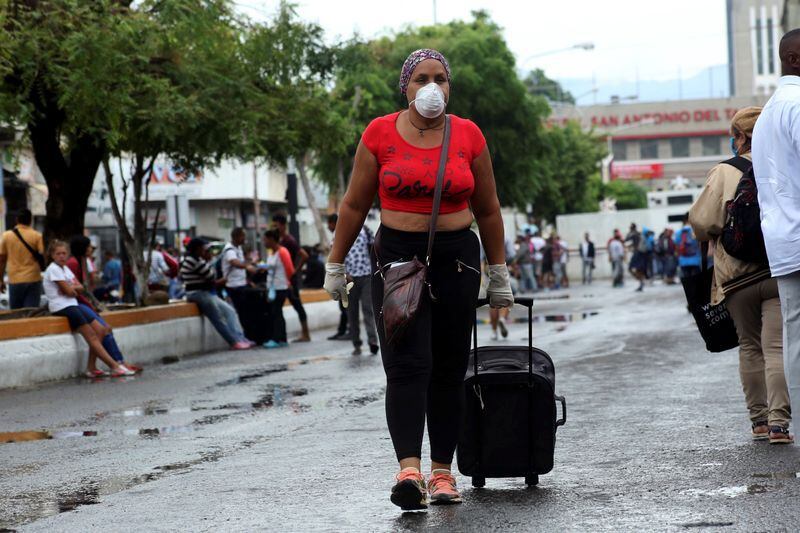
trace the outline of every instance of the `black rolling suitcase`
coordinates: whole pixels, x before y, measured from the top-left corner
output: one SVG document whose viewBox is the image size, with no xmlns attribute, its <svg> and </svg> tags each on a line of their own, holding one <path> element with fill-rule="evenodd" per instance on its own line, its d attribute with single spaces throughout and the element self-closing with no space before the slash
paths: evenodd
<svg viewBox="0 0 800 533">
<path fill-rule="evenodd" d="M 566 423 L 566 402 L 563 397 L 555 395 L 555 374 L 553 362 L 547 353 L 532 346 L 532 298 L 516 298 L 514 303 L 528 307 L 529 346 L 494 346 L 478 348 L 477 324 L 473 334 L 474 348 L 470 354 L 470 363 L 465 379 L 465 405 L 463 426 L 457 450 L 458 469 L 463 475 L 471 476 L 473 487 L 484 487 L 486 478 L 523 477 L 528 485 L 537 485 L 539 475 L 552 471 L 557 427 Z M 562 418 L 558 420 L 556 403 L 562 404 Z M 479 300 L 478 307 L 486 305 L 487 300 Z"/>
</svg>

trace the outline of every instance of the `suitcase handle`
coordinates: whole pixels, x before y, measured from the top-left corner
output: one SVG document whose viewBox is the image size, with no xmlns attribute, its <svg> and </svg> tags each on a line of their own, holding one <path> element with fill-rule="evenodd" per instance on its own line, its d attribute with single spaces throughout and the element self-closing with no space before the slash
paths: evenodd
<svg viewBox="0 0 800 533">
<path fill-rule="evenodd" d="M 529 373 L 528 377 L 530 386 L 533 382 L 533 316 L 532 312 L 534 301 L 534 297 L 514 297 L 514 304 L 524 306 L 528 308 L 528 348 L 529 356 L 528 367 Z M 474 375 L 478 376 L 478 357 L 479 353 L 477 331 L 477 309 L 488 304 L 488 298 L 483 298 L 477 300 L 475 314 L 475 321 L 473 329 L 473 346 L 474 350 L 473 365 Z"/>
<path fill-rule="evenodd" d="M 508 358 L 510 359 L 498 359 L 492 360 L 484 365 L 482 365 L 484 370 L 499 367 L 508 366 L 520 369 L 524 369 L 525 365 L 518 360 Z"/>
<path fill-rule="evenodd" d="M 565 397 L 561 396 L 555 396 L 555 400 L 561 403 L 562 409 L 562 417 L 556 421 L 556 427 L 565 425 L 567 418 L 567 409 Z"/>
</svg>

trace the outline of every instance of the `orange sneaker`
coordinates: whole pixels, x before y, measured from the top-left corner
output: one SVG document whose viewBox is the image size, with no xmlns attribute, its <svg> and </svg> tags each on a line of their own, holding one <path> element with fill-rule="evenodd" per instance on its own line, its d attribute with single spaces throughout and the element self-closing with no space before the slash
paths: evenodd
<svg viewBox="0 0 800 533">
<path fill-rule="evenodd" d="M 428 483 L 428 489 L 430 496 L 431 504 L 453 504 L 462 502 L 461 496 L 456 486 L 456 480 L 449 470 L 441 469 L 434 469 L 431 473 Z"/>
<path fill-rule="evenodd" d="M 396 477 L 397 483 L 392 487 L 390 500 L 404 511 L 427 509 L 427 492 L 425 486 L 425 481 L 423 476 L 416 468 L 405 468 L 398 473 Z"/>
</svg>

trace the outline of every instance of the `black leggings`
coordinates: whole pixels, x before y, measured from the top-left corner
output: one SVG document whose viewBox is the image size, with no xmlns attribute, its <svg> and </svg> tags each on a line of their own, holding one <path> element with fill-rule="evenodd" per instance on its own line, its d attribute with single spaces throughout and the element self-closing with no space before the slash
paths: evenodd
<svg viewBox="0 0 800 533">
<path fill-rule="evenodd" d="M 384 367 L 387 378 L 386 407 L 388 426 L 398 460 L 420 456 L 426 415 L 432 460 L 441 463 L 451 463 L 459 436 L 463 405 L 463 381 L 466 370 L 476 303 L 480 284 L 480 251 L 478 236 L 468 228 L 460 231 L 436 232 L 432 256 L 430 276 L 435 302 L 431 301 L 426 290 L 417 319 L 393 347 L 386 344 L 381 313 L 384 282 L 379 274 L 372 276 L 372 296 Z M 401 231 L 381 226 L 376 235 L 373 253 L 373 271 L 377 260 L 383 265 L 393 261 L 411 259 L 414 255 L 424 262 L 427 244 L 427 233 Z"/>
</svg>

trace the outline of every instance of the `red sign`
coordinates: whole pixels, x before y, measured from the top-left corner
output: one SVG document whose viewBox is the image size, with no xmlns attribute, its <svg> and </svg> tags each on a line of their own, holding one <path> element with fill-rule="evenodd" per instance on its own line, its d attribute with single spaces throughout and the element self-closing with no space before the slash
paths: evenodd
<svg viewBox="0 0 800 533">
<path fill-rule="evenodd" d="M 611 180 L 627 180 L 654 179 L 663 178 L 664 174 L 664 165 L 659 163 L 653 164 L 635 164 L 627 165 L 612 163 L 611 168 Z"/>
<path fill-rule="evenodd" d="M 648 112 L 639 114 L 635 113 L 620 115 L 604 115 L 591 117 L 591 125 L 595 127 L 607 128 L 631 125 L 646 121 L 646 123 L 656 125 L 674 123 L 680 124 L 730 121 L 736 113 L 737 108 L 713 109 L 706 109 L 684 110 L 669 112 Z"/>
</svg>

